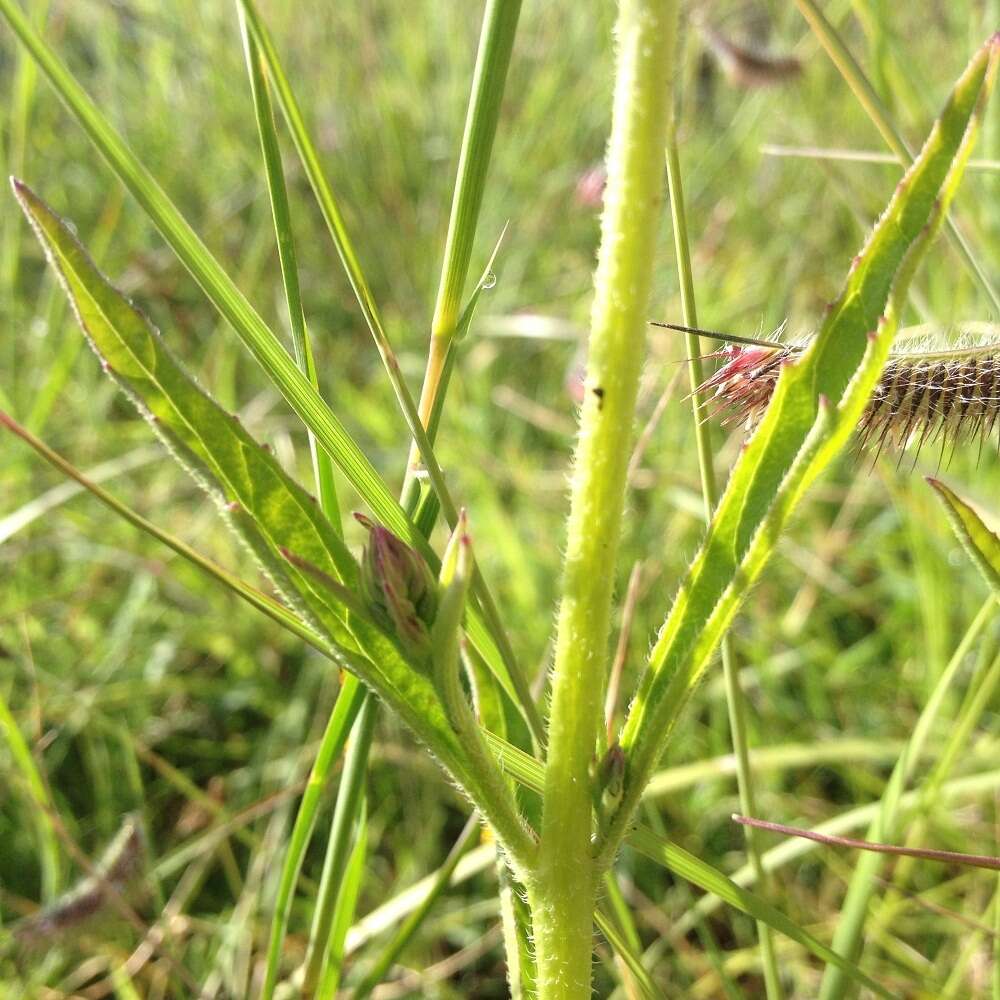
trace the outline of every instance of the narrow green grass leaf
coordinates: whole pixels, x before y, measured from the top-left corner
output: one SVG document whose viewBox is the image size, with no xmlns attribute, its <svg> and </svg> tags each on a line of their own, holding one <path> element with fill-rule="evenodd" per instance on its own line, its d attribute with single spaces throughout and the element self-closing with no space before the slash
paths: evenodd
<svg viewBox="0 0 1000 1000">
<path fill-rule="evenodd" d="M 353 1000 L 364 1000 L 382 981 L 398 957 L 422 925 L 435 903 L 448 887 L 459 861 L 474 845 L 479 838 L 481 825 L 478 815 L 474 813 L 453 845 L 446 859 L 433 875 L 433 882 L 419 904 L 407 915 L 367 972 L 352 994 Z"/>
<path fill-rule="evenodd" d="M 0 424 L 21 438 L 52 466 L 93 495 L 121 518 L 165 545 L 201 571 L 313 647 L 345 668 L 350 668 L 350 663 L 343 653 L 301 620 L 292 611 L 208 559 L 179 539 L 163 530 L 134 511 L 81 472 L 6 414 L 0 410 Z"/>
<path fill-rule="evenodd" d="M 365 874 L 367 873 L 368 835 L 367 809 L 363 800 L 357 821 L 357 836 L 346 867 L 330 936 L 328 961 L 316 994 L 316 1000 L 335 1000 L 344 971 L 346 940 L 357 906 Z"/>
<path fill-rule="evenodd" d="M 978 52 L 959 81 L 916 162 L 904 178 L 864 248 L 815 340 L 799 359 L 785 366 L 768 410 L 735 467 L 701 549 L 685 579 L 652 652 L 620 741 L 630 760 L 625 801 L 607 841 L 609 854 L 622 833 L 683 707 L 753 581 L 762 570 L 787 519 L 805 491 L 846 442 L 861 415 L 888 356 L 908 282 L 938 228 L 968 159 L 1000 56 L 1000 40 L 991 40 Z"/>
<path fill-rule="evenodd" d="M 355 829 L 362 833 L 361 816 L 364 810 L 364 790 L 369 752 L 377 716 L 377 701 L 367 698 L 361 708 L 345 761 L 326 852 L 319 890 L 315 902 L 306 955 L 302 985 L 302 998 L 312 998 L 324 976 L 324 969 L 331 958 L 333 927 L 350 922 L 350 915 L 344 917 L 339 907 L 350 902 L 348 888 L 344 878 L 352 853 L 350 842 Z"/>
<path fill-rule="evenodd" d="M 923 708 L 907 743 L 898 757 L 879 804 L 877 815 L 867 830 L 867 839 L 874 842 L 893 841 L 899 836 L 901 801 L 919 761 L 927 755 L 929 739 L 948 694 L 953 688 L 969 652 L 994 613 L 993 601 L 988 601 L 968 628 Z M 857 858 L 845 898 L 841 906 L 832 945 L 838 953 L 857 961 L 871 900 L 883 861 L 877 854 L 870 853 Z M 821 988 L 821 997 L 841 996 L 848 984 L 839 970 L 827 968 Z"/>
<path fill-rule="evenodd" d="M 613 919 L 599 908 L 595 912 L 594 919 L 597 927 L 608 942 L 617 956 L 622 960 L 632 977 L 632 983 L 637 995 L 649 1000 L 658 1000 L 662 995 L 652 981 L 648 972 L 643 965 L 641 956 L 628 939 L 615 923 Z"/>
<path fill-rule="evenodd" d="M 18 196 L 69 295 L 85 333 L 108 370 L 151 420 L 153 427 L 192 474 L 219 501 L 231 523 L 293 606 L 347 654 L 343 661 L 379 692 L 473 796 L 478 786 L 464 766 L 465 755 L 429 678 L 411 667 L 396 645 L 379 627 L 349 608 L 335 592 L 281 557 L 282 552 L 305 559 L 322 573 L 349 586 L 356 585 L 357 567 L 342 540 L 321 514 L 316 503 L 285 473 L 276 460 L 185 374 L 148 323 L 98 272 L 66 226 L 23 185 L 16 184 Z M 363 649 L 366 659 L 352 654 Z"/>
<path fill-rule="evenodd" d="M 929 478 L 928 482 L 940 495 L 948 518 L 957 537 L 986 580 L 993 594 L 1000 600 L 1000 536 L 988 527 L 975 509 L 940 480 Z"/>
<path fill-rule="evenodd" d="M 15 770 L 19 772 L 34 820 L 38 842 L 39 866 L 41 871 L 42 893 L 43 900 L 47 902 L 55 899 L 61 887 L 62 870 L 58 836 L 51 817 L 56 813 L 46 784 L 14 715 L 0 690 L 0 734 L 13 761 Z"/>
<path fill-rule="evenodd" d="M 708 864 L 702 861 L 679 846 L 660 837 L 648 828 L 640 827 L 628 837 L 628 843 L 633 849 L 707 892 L 712 893 L 736 909 L 767 925 L 806 948 L 823 961 L 840 969 L 856 983 L 863 985 L 880 997 L 892 998 L 892 994 L 860 970 L 851 962 L 834 952 L 772 905 L 740 886 Z"/>
<path fill-rule="evenodd" d="M 412 544 L 415 532 L 377 472 L 274 335 L 150 173 L 30 23 L 13 0 L 0 0 L 0 11 L 117 176 L 135 198 L 219 312 L 246 345 L 271 380 L 378 517 L 386 526 Z"/>
<path fill-rule="evenodd" d="M 81 493 L 85 489 L 76 482 L 61 482 L 0 519 L 0 546 L 29 525 Z M 162 458 L 162 450 L 154 445 L 147 445 L 102 463 L 87 471 L 85 475 L 93 482 L 100 483 L 132 471 Z"/>
<path fill-rule="evenodd" d="M 213 256 L 152 175 L 38 33 L 13 0 L 0 0 L 0 11 L 88 136 L 223 317 L 227 321 L 295 412 L 383 524 L 425 555 L 435 569 L 437 564 L 432 551 L 365 455 L 218 261 Z M 484 613 L 470 609 L 469 636 L 483 654 L 511 698 L 518 704 L 535 731 L 541 728 L 540 719 L 510 651 L 498 615 L 478 572 L 475 588 Z M 443 476 L 435 485 L 443 488 Z"/>
<path fill-rule="evenodd" d="M 277 985 L 284 939 L 293 900 L 295 887 L 311 836 L 323 793 L 326 788 L 333 765 L 343 749 L 354 721 L 365 699 L 365 690 L 355 678 L 347 676 L 323 735 L 294 823 L 281 874 L 272 920 L 267 950 L 265 978 L 261 991 L 262 1000 L 273 996 Z"/>
<path fill-rule="evenodd" d="M 402 414 L 449 526 L 455 528 L 459 513 L 433 451 L 431 440 L 403 377 L 343 218 L 338 202 L 324 172 L 318 152 L 270 34 L 251 0 L 238 0 L 248 25 L 273 82 L 276 96 L 334 245 L 378 350 Z M 473 590 L 493 642 L 485 643 L 482 629 L 477 622 L 478 615 L 470 612 L 469 635 L 485 657 L 510 697 L 519 705 L 538 743 L 544 743 L 544 727 L 531 697 L 527 681 L 517 663 L 501 617 L 481 572 L 477 568 L 473 582 Z M 497 20 L 505 35 L 504 46 L 512 44 L 519 1 L 502 5 Z M 376 512 L 387 526 L 423 552 L 428 546 L 405 516 L 407 533 Z M 464 226 L 470 226 L 478 212 L 478 200 L 473 213 L 464 219 Z M 493 136 L 476 157 L 488 156 Z M 496 65 L 505 70 L 506 58 Z M 481 167 L 484 180 L 486 162 Z"/>
<path fill-rule="evenodd" d="M 666 154 L 667 177 L 684 323 L 693 329 L 698 325 L 693 272 L 690 255 L 682 174 L 676 129 L 672 122 L 668 135 Z M 746 717 L 746 699 L 739 681 L 739 669 L 731 640 L 728 634 L 721 638 L 720 650 L 733 749 L 737 762 L 738 790 L 741 811 L 756 816 L 755 796 L 750 765 Z M 704 393 L 698 390 L 704 381 L 700 341 L 690 328 L 685 334 L 687 350 L 693 424 L 706 517 L 710 522 L 718 499 L 711 438 Z M 768 1000 L 782 1000 L 784 995 L 769 928 L 759 923 L 757 930 Z M 767 893 L 767 882 L 760 860 L 757 834 L 746 828 L 744 835 L 751 862 L 756 865 L 761 892 Z"/>
<path fill-rule="evenodd" d="M 903 136 L 893 123 L 890 114 L 861 67 L 837 31 L 813 0 L 796 0 L 797 6 L 824 49 L 887 144 L 905 169 L 915 161 L 913 155 Z M 963 260 L 988 297 L 994 310 L 1000 309 L 1000 296 L 974 254 L 966 239 L 953 220 L 947 218 L 949 235 Z"/>
<path fill-rule="evenodd" d="M 318 375 L 306 326 L 284 173 L 265 73 L 255 42 L 249 35 L 241 7 L 237 4 L 240 26 L 273 217 L 280 266 L 296 363 L 315 389 L 319 390 Z M 341 533 L 340 517 L 330 455 L 318 447 L 313 433 L 309 431 L 309 444 L 321 508 L 335 530 Z"/>
</svg>

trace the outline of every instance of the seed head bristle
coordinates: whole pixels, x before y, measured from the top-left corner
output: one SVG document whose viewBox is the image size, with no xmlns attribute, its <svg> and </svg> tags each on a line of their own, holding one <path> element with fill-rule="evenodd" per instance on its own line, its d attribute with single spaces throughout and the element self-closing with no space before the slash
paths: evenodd
<svg viewBox="0 0 1000 1000">
<path fill-rule="evenodd" d="M 881 450 L 886 444 L 901 451 L 915 445 L 916 455 L 924 445 L 940 445 L 942 453 L 964 441 L 985 441 L 1000 424 L 1000 338 L 993 337 L 975 342 L 966 341 L 944 349 L 927 341 L 891 355 L 858 428 L 861 447 Z M 726 359 L 724 364 L 698 387 L 699 393 L 712 393 L 713 415 L 721 415 L 725 424 L 743 423 L 749 430 L 757 424 L 771 398 L 783 364 L 799 355 L 806 344 L 778 344 L 773 347 L 730 344 L 714 355 Z"/>
</svg>

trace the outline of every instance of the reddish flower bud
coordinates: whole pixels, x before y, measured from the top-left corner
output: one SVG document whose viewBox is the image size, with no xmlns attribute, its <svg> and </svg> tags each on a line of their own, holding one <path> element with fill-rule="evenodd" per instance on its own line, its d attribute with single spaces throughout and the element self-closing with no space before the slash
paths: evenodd
<svg viewBox="0 0 1000 1000">
<path fill-rule="evenodd" d="M 424 655 L 429 649 L 430 630 L 437 608 L 437 583 L 422 556 L 387 529 L 361 514 L 356 513 L 355 518 L 369 530 L 369 540 L 364 551 L 361 567 L 361 586 L 364 599 L 377 622 L 393 634 L 408 651 Z"/>
</svg>

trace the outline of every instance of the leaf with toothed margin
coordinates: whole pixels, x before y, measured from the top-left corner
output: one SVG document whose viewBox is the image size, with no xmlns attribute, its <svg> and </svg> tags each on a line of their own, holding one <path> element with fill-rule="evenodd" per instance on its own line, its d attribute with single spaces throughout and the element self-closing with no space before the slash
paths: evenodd
<svg viewBox="0 0 1000 1000">
<path fill-rule="evenodd" d="M 957 537 L 984 577 L 996 598 L 1000 602 L 1000 535 L 989 527 L 970 503 L 963 499 L 941 481 L 928 476 L 927 482 L 940 494 L 949 521 Z"/>
<path fill-rule="evenodd" d="M 430 679 L 410 666 L 392 639 L 365 617 L 360 603 L 351 597 L 358 585 L 358 565 L 311 496 L 282 469 L 277 460 L 244 429 L 238 419 L 222 410 L 180 367 L 149 322 L 103 277 L 64 222 L 24 184 L 14 181 L 15 192 L 69 298 L 82 329 L 106 371 L 123 388 L 181 464 L 217 502 L 227 520 L 286 599 L 307 621 L 338 645 L 356 654 L 350 662 L 427 745 L 460 783 L 470 786 L 463 750 L 447 720 Z"/>
<path fill-rule="evenodd" d="M 315 586 L 277 554 L 283 548 L 294 552 L 349 588 L 357 582 L 357 563 L 311 496 L 283 470 L 274 456 L 245 430 L 236 416 L 227 413 L 183 371 L 148 320 L 103 277 L 65 223 L 24 184 L 14 181 L 15 192 L 71 302 L 82 329 L 108 374 L 124 389 L 174 455 L 213 498 L 287 601 L 309 620 L 349 650 L 359 648 L 346 625 L 343 604 L 332 599 L 327 589 Z"/>
<path fill-rule="evenodd" d="M 917 159 L 905 175 L 861 252 L 852 263 L 842 293 L 832 305 L 818 335 L 802 355 L 785 365 L 765 414 L 740 457 L 712 519 L 706 538 L 685 578 L 651 654 L 620 740 L 630 760 L 626 797 L 608 841 L 620 837 L 682 709 L 754 580 L 759 576 L 787 519 L 807 488 L 844 445 L 861 416 L 886 361 L 912 275 L 942 223 L 969 156 L 998 67 L 1000 35 L 983 46 L 961 76 Z"/>
</svg>

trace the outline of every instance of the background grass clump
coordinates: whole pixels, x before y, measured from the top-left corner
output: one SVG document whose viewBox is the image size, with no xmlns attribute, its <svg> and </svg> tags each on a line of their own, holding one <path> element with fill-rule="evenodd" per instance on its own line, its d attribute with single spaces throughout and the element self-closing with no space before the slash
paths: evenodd
<svg viewBox="0 0 1000 1000">
<path fill-rule="evenodd" d="M 85 497 L 59 499 L 57 478 L 10 437 L 0 443 L 0 695 L 27 747 L 65 828 L 47 833 L 96 859 L 131 811 L 144 819 L 152 888 L 137 910 L 149 917 L 170 896 L 181 900 L 166 952 L 218 996 L 239 995 L 256 976 L 292 810 L 337 690 L 330 666 Z M 477 546 L 524 664 L 545 668 L 562 553 L 567 464 L 576 420 L 572 387 L 590 303 L 598 208 L 585 176 L 600 162 L 609 125 L 612 11 L 559 2 L 526 6 L 515 50 L 473 265 L 481 267 L 508 219 L 496 276 L 462 349 L 436 450 L 456 494 L 472 509 Z M 845 456 L 815 490 L 732 632 L 748 695 L 759 813 L 809 827 L 877 799 L 921 708 L 986 597 L 921 475 L 937 469 L 936 449 L 918 455 Z M 678 123 L 701 324 L 735 332 L 815 329 L 848 264 L 900 176 L 896 166 L 768 155 L 767 144 L 883 150 L 874 128 L 791 5 L 716 5 L 712 25 L 730 36 L 802 60 L 802 75 L 769 88 L 733 87 L 694 29 L 684 34 Z M 420 379 L 480 18 L 476 6 L 428 2 L 349 4 L 260 4 L 302 96 L 386 326 L 414 391 Z M 283 329 L 285 308 L 236 19 L 229 5 L 180 0 L 113 4 L 32 0 L 25 8 L 150 166 L 268 321 Z M 299 427 L 5 32 L 0 36 L 0 120 L 7 166 L 71 215 L 102 268 L 154 318 L 190 371 L 305 480 L 309 453 Z M 255 569 L 184 474 L 150 443 L 149 431 L 96 366 L 11 199 L 0 223 L 0 404 L 83 469 L 105 466 L 113 492 L 218 561 L 251 577 Z M 635 562 L 643 564 L 627 670 L 634 674 L 704 528 L 697 463 L 682 380 L 683 340 L 657 330 L 641 390 L 640 419 L 649 420 L 648 444 L 634 467 L 618 582 L 622 596 Z M 873 904 L 865 969 L 903 995 L 977 995 L 987 989 L 996 883 L 980 871 L 901 864 Z M 408 437 L 296 161 L 286 158 L 306 311 L 324 393 L 386 476 L 404 468 Z M 1000 19 L 996 3 L 831 5 L 828 13 L 866 69 L 905 137 L 920 140 L 972 50 Z M 358 913 L 372 911 L 439 865 L 464 826 L 466 806 L 399 724 L 381 715 L 368 784 L 369 850 Z M 762 988 L 752 921 L 721 908 L 699 921 L 691 889 L 626 851 L 622 879 L 658 984 L 669 994 L 758 996 Z M 644 819 L 725 872 L 746 862 L 731 769 L 713 760 L 731 749 L 724 690 L 714 675 L 686 715 Z M 402 960 L 412 972 L 380 995 L 505 996 L 492 865 L 445 896 Z M 993 697 L 923 807 L 922 844 L 995 855 L 998 721 Z M 38 812 L 10 739 L 0 746 L 0 918 L 8 925 L 82 872 L 61 846 L 59 870 L 46 872 Z M 136 928 L 116 921 L 3 970 L 0 980 L 53 998 L 92 988 L 136 944 Z M 855 858 L 816 849 L 778 869 L 771 892 L 791 917 L 829 939 Z M 907 324 L 997 319 L 951 245 L 943 239 L 916 281 Z M 1000 254 L 1000 182 L 996 166 L 968 173 L 954 211 L 994 283 Z M 928 750 L 934 760 L 946 746 L 973 680 L 987 672 L 1000 644 L 995 617 L 960 673 Z M 1000 479 L 995 441 L 955 451 L 947 478 L 997 508 Z M 651 318 L 679 318 L 679 295 L 666 214 Z M 308 856 L 291 926 L 306 927 L 324 858 L 320 837 Z M 800 996 L 815 995 L 820 969 L 800 948 L 778 941 Z M 1000 159 L 1000 121 L 993 106 L 975 156 Z M 167 961 L 132 989 L 176 989 Z M 720 477 L 730 469 L 742 437 L 737 428 L 717 456 Z M 598 995 L 610 995 L 619 976 L 612 964 L 597 973 Z M 710 761 L 689 780 L 676 768 Z"/>
</svg>

